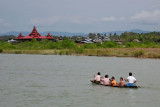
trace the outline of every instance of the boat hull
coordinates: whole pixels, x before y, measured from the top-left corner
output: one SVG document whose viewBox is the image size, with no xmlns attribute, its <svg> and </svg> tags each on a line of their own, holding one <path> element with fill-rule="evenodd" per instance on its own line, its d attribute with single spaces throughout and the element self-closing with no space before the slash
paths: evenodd
<svg viewBox="0 0 160 107">
<path fill-rule="evenodd" d="M 93 80 L 90 80 L 92 84 L 100 85 L 112 87 L 123 88 L 140 88 L 140 86 L 113 86 L 109 85 L 99 84 L 101 83 Z"/>
</svg>

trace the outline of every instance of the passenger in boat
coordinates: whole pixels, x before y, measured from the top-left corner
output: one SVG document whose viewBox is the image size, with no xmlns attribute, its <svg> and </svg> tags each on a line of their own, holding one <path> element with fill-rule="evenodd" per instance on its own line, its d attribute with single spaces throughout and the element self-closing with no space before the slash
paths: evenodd
<svg viewBox="0 0 160 107">
<path fill-rule="evenodd" d="M 109 76 L 107 75 L 104 76 L 106 77 L 101 80 L 101 84 L 107 85 L 111 85 L 109 84 L 110 80 L 109 82 Z"/>
<path fill-rule="evenodd" d="M 124 80 L 128 82 L 126 85 L 127 86 L 135 86 L 136 80 L 134 76 L 133 77 L 131 72 L 130 71 L 128 78 Z"/>
<path fill-rule="evenodd" d="M 120 77 L 120 82 L 116 85 L 121 86 L 126 86 L 126 85 L 123 80 L 123 77 Z"/>
<path fill-rule="evenodd" d="M 116 82 L 115 77 L 112 77 L 111 80 L 111 84 L 112 86 L 116 86 L 117 83 Z"/>
<path fill-rule="evenodd" d="M 94 75 L 94 81 L 99 82 L 100 84 L 101 78 L 100 73 L 99 71 L 95 77 Z"/>
</svg>

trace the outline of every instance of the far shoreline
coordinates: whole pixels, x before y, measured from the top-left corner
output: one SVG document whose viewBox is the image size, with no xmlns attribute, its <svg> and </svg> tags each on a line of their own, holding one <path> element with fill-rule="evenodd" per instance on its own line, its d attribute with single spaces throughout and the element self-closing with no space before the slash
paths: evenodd
<svg viewBox="0 0 160 107">
<path fill-rule="evenodd" d="M 5 49 L 0 53 L 5 54 L 33 54 L 50 55 L 65 55 L 82 56 L 90 56 L 107 57 L 125 57 L 130 58 L 128 57 L 133 58 L 147 58 L 156 59 L 160 59 L 160 48 L 104 48 L 100 49 L 85 49 L 81 51 L 77 51 L 73 49 L 61 49 L 57 50 L 59 49 L 42 50 L 7 50 Z"/>
</svg>

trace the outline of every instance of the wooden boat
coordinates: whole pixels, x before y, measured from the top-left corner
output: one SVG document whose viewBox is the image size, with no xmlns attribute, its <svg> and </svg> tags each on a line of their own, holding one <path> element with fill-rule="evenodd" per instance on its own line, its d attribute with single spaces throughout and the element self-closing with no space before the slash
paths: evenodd
<svg viewBox="0 0 160 107">
<path fill-rule="evenodd" d="M 113 86 L 109 85 L 99 84 L 101 83 L 93 80 L 90 80 L 92 84 L 100 85 L 113 87 L 124 88 L 140 88 L 140 86 Z"/>
</svg>

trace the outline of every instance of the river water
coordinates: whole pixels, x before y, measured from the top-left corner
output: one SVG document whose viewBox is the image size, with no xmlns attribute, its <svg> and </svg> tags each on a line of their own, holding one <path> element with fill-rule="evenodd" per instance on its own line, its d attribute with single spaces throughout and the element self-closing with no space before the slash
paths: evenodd
<svg viewBox="0 0 160 107">
<path fill-rule="evenodd" d="M 143 59 L 127 58 L 105 57 L 74 56 L 42 55 L 28 55 L 6 54 L 0 54 L 0 107 L 68 107 L 118 107 L 116 106 L 125 107 L 160 107 L 160 59 Z M 137 85 L 141 86 L 141 88 L 136 89 L 120 88 L 100 86 L 91 84 L 90 81 L 97 72 L 101 72 L 102 77 L 107 73 L 110 77 L 114 76 L 118 82 L 120 76 L 127 77 L 129 72 L 133 73 L 137 80 Z"/>
</svg>

